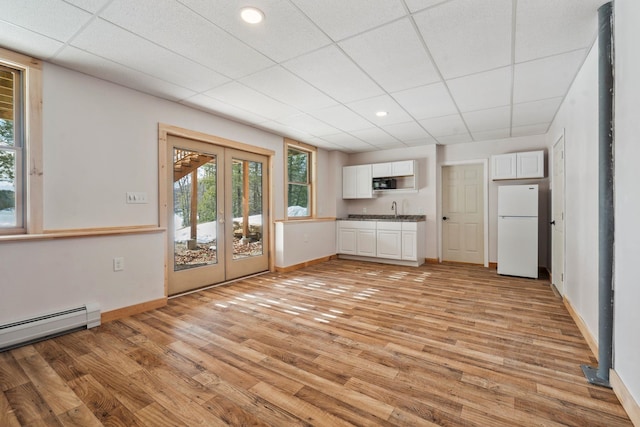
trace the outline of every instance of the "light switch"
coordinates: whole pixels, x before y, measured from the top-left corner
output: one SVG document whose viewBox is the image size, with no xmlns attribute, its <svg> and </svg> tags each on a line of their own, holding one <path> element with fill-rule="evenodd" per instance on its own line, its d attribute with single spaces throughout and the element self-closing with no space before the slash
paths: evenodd
<svg viewBox="0 0 640 427">
<path fill-rule="evenodd" d="M 127 192 L 126 195 L 126 203 L 129 204 L 145 204 L 148 202 L 147 197 L 147 193 L 145 192 Z"/>
</svg>

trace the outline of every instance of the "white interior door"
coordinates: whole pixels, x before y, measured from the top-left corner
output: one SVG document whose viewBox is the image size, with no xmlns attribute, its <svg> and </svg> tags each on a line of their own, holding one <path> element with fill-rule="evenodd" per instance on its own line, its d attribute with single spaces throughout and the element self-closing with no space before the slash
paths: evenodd
<svg viewBox="0 0 640 427">
<path fill-rule="evenodd" d="M 564 136 L 562 136 L 554 146 L 553 153 L 553 171 L 552 194 L 552 272 L 552 283 L 561 294 L 563 294 L 565 265 L 564 262 L 565 254 L 564 219 L 564 198 L 565 177 Z"/>
<path fill-rule="evenodd" d="M 449 261 L 484 264 L 484 205 L 483 182 L 484 173 L 483 164 L 469 164 L 446 166 L 442 168 L 442 261 Z"/>
</svg>

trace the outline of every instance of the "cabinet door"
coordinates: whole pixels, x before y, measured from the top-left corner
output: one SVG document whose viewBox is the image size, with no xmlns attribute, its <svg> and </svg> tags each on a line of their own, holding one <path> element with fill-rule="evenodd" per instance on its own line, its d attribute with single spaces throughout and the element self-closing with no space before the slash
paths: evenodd
<svg viewBox="0 0 640 427">
<path fill-rule="evenodd" d="M 356 198 L 356 166 L 347 166 L 343 168 L 343 199 L 351 199 Z"/>
<path fill-rule="evenodd" d="M 414 231 L 402 231 L 402 260 L 410 260 L 414 261 L 417 260 L 417 233 Z"/>
<path fill-rule="evenodd" d="M 372 178 L 386 177 L 390 177 L 392 173 L 392 164 L 390 163 L 378 163 L 372 165 Z"/>
<path fill-rule="evenodd" d="M 356 198 L 373 198 L 372 181 L 372 169 L 371 165 L 360 165 L 356 167 Z"/>
<path fill-rule="evenodd" d="M 496 155 L 491 157 L 492 163 L 492 180 L 507 179 L 513 179 L 517 178 L 517 170 L 516 153 L 510 153 L 512 154 Z"/>
<path fill-rule="evenodd" d="M 407 176 L 414 175 L 414 160 L 408 160 L 406 161 L 398 161 L 392 163 L 392 176 Z"/>
<path fill-rule="evenodd" d="M 364 256 L 376 256 L 376 231 L 368 229 L 359 229 L 357 235 L 357 255 Z"/>
<path fill-rule="evenodd" d="M 544 177 L 544 151 L 535 151 L 533 152 L 522 152 L 516 154 L 517 164 L 517 178 L 540 178 Z"/>
<path fill-rule="evenodd" d="M 389 230 L 377 230 L 377 256 L 382 258 L 401 259 L 401 231 Z"/>
<path fill-rule="evenodd" d="M 357 253 L 357 229 L 342 228 L 338 227 L 338 246 L 337 251 L 338 253 L 356 255 Z"/>
</svg>

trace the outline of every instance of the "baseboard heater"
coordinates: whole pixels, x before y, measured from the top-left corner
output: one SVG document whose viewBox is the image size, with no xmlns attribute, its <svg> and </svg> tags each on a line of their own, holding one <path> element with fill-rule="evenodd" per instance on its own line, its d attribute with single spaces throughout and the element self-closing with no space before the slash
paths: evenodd
<svg viewBox="0 0 640 427">
<path fill-rule="evenodd" d="M 78 307 L 53 313 L 46 314 L 22 320 L 0 325 L 0 352 L 6 351 L 15 348 L 38 341 L 65 334 L 71 332 L 84 329 L 92 328 L 100 325 L 101 318 L 100 313 L 100 308 L 98 304 L 87 304 Z"/>
</svg>

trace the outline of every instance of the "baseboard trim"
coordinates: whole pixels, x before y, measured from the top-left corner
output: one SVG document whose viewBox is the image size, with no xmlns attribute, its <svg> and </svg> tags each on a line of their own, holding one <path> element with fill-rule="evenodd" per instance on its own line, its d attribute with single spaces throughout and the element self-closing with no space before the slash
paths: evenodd
<svg viewBox="0 0 640 427">
<path fill-rule="evenodd" d="M 564 304 L 568 311 L 584 338 L 591 350 L 597 361 L 598 358 L 598 344 L 597 342 L 587 327 L 586 324 L 579 314 L 578 314 L 569 301 L 565 297 L 563 300 Z"/>
<path fill-rule="evenodd" d="M 337 255 L 332 255 L 323 257 L 312 260 L 297 264 L 285 267 L 280 267 L 276 266 L 275 269 L 278 272 L 285 273 L 293 271 L 321 263 L 326 262 L 333 259 L 337 259 Z"/>
<path fill-rule="evenodd" d="M 105 312 L 101 314 L 101 323 L 106 323 L 115 320 L 127 317 L 147 311 L 159 308 L 167 305 L 167 296 L 159 299 L 149 301 Z"/>
<path fill-rule="evenodd" d="M 616 371 L 612 369 L 610 372 L 610 383 L 614 392 L 618 398 L 634 426 L 640 426 L 640 404 L 635 401 L 629 390 L 619 376 Z"/>
</svg>

